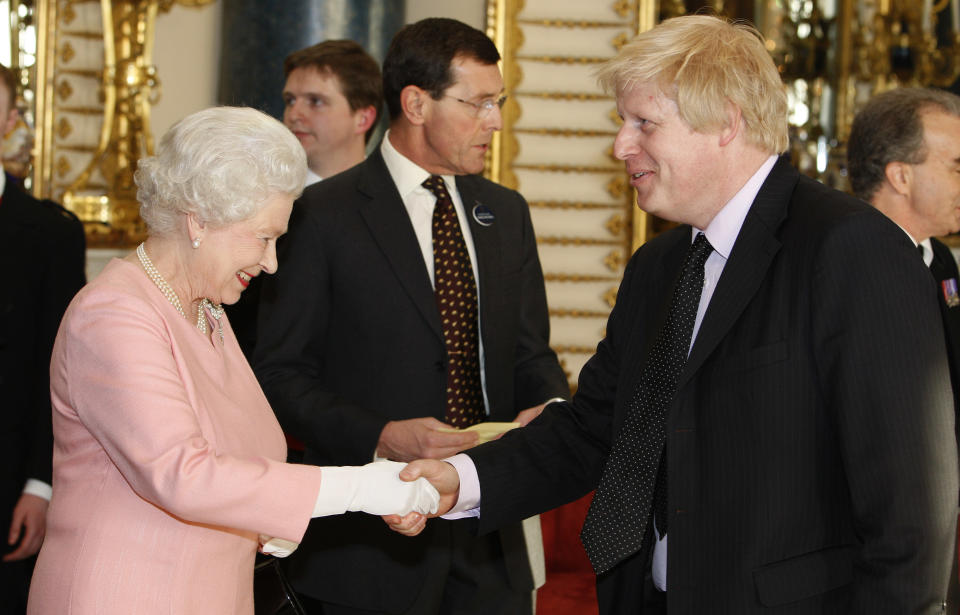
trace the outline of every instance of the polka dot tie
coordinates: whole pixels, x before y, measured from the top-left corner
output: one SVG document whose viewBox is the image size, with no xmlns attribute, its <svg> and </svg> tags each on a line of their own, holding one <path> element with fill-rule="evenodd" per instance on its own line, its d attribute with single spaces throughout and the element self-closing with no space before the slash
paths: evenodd
<svg viewBox="0 0 960 615">
<path fill-rule="evenodd" d="M 452 200 L 441 177 L 433 174 L 422 185 L 436 196 L 432 222 L 435 282 L 435 298 L 441 319 L 448 362 L 445 421 L 454 427 L 465 428 L 482 421 L 485 414 L 479 367 L 477 294 L 471 261 Z"/>
<path fill-rule="evenodd" d="M 666 534 L 667 519 L 665 424 L 666 416 L 675 395 L 677 379 L 686 362 L 704 281 L 704 265 L 712 249 L 705 236 L 699 233 L 687 252 L 671 302 L 668 315 L 642 371 L 633 396 L 628 404 L 625 421 L 612 448 L 581 533 L 581 539 L 596 573 L 601 574 L 641 549 L 652 509 L 657 509 L 657 527 L 662 536 Z"/>
</svg>

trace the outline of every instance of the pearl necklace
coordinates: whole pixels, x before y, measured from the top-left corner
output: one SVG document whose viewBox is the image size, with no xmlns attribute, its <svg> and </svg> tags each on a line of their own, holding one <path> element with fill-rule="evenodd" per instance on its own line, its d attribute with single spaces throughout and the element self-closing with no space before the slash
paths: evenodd
<svg viewBox="0 0 960 615">
<path fill-rule="evenodd" d="M 148 256 L 143 243 L 137 247 L 136 252 L 142 266 L 149 277 L 182 317 L 187 318 L 179 297 L 169 284 L 160 274 Z M 209 309 L 211 314 L 217 322 L 219 336 L 222 344 L 224 339 L 222 321 L 224 310 L 220 304 L 215 304 L 205 297 L 199 302 L 196 325 L 197 329 L 206 335 L 207 331 L 207 320 L 204 312 L 205 308 Z"/>
</svg>

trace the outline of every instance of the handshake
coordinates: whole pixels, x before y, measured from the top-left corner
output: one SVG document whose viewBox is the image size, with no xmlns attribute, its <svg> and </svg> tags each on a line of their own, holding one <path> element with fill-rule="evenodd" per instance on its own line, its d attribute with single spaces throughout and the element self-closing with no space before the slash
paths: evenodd
<svg viewBox="0 0 960 615">
<path fill-rule="evenodd" d="M 416 483 L 425 482 L 438 494 L 438 503 L 435 509 L 427 512 L 414 510 L 406 514 L 387 514 L 381 516 L 391 529 L 403 535 L 416 536 L 425 528 L 427 519 L 448 513 L 458 503 L 460 488 L 460 476 L 455 467 L 446 461 L 430 459 L 421 459 L 409 463 L 399 473 L 398 478 L 403 481 Z"/>
<path fill-rule="evenodd" d="M 449 463 L 440 460 L 422 459 L 407 464 L 391 461 L 379 461 L 361 466 L 323 467 L 321 487 L 313 513 L 313 517 L 341 514 L 349 511 L 380 515 L 392 529 L 406 535 L 416 535 L 425 527 L 426 519 L 447 513 L 458 502 L 460 482 L 456 469 Z"/>
<path fill-rule="evenodd" d="M 405 518 L 425 520 L 428 516 L 433 517 L 447 513 L 456 502 L 459 494 L 459 476 L 453 466 L 446 462 L 437 460 L 418 460 L 407 464 L 391 461 L 379 461 L 361 466 L 323 467 L 321 487 L 312 516 L 316 517 L 340 514 L 347 512 L 360 512 L 398 519 Z"/>
<path fill-rule="evenodd" d="M 382 516 L 392 530 L 411 536 L 421 533 L 427 518 L 446 513 L 456 502 L 459 492 L 459 475 L 450 463 L 434 460 L 420 460 L 407 464 L 391 461 L 380 461 L 360 466 L 322 466 L 321 486 L 311 517 L 318 517 L 342 514 L 346 512 L 362 512 Z M 260 534 L 260 552 L 278 557 L 287 557 L 298 547 L 297 543 Z"/>
</svg>

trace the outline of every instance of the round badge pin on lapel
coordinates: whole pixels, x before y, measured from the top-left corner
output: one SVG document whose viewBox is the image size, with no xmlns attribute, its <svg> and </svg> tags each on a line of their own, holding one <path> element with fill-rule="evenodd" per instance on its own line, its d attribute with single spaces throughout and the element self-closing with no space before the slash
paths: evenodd
<svg viewBox="0 0 960 615">
<path fill-rule="evenodd" d="M 478 224 L 487 227 L 492 225 L 495 219 L 493 212 L 486 206 L 478 202 L 477 202 L 472 210 L 473 217 Z"/>
</svg>

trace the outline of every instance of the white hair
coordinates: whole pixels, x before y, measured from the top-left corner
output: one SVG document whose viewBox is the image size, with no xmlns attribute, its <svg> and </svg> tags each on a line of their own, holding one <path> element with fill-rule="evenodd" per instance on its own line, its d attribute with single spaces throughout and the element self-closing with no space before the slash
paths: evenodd
<svg viewBox="0 0 960 615">
<path fill-rule="evenodd" d="M 191 114 L 178 122 L 164 134 L 154 155 L 140 160 L 134 177 L 141 215 L 151 235 L 168 235 L 175 229 L 179 215 L 192 212 L 204 223 L 219 227 L 251 218 L 273 195 L 284 194 L 296 199 L 301 194 L 306 176 L 306 157 L 303 148 L 291 132 L 277 120 L 257 110 L 241 107 L 214 107 Z"/>
</svg>

